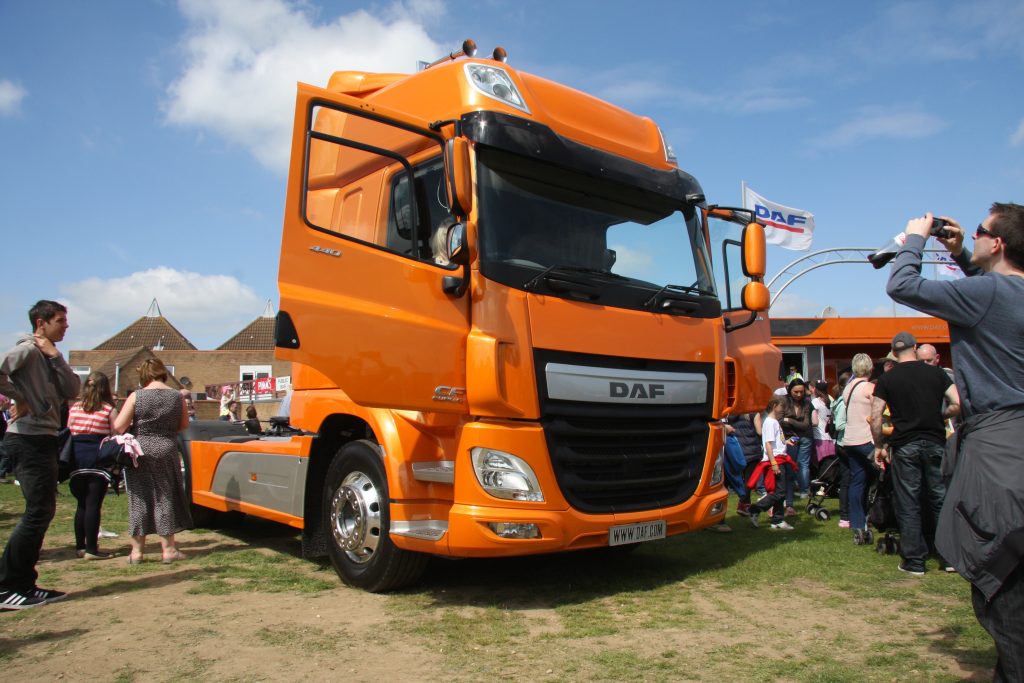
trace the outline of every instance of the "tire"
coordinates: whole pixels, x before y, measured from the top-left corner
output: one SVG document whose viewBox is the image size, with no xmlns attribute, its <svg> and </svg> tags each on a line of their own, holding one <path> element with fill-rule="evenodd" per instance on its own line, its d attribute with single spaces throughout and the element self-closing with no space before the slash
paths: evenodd
<svg viewBox="0 0 1024 683">
<path fill-rule="evenodd" d="M 389 536 L 390 520 L 388 485 L 379 447 L 371 442 L 360 440 L 345 444 L 330 464 L 325 481 L 322 504 L 323 521 L 328 540 L 328 550 L 336 572 L 346 584 L 371 592 L 380 592 L 398 589 L 416 582 L 425 570 L 429 558 L 426 554 L 408 551 L 396 547 Z"/>
<path fill-rule="evenodd" d="M 830 515 L 829 511 L 823 508 L 820 508 L 815 511 L 814 515 L 818 520 L 823 521 L 828 521 L 831 515 Z"/>
<path fill-rule="evenodd" d="M 806 506 L 806 511 L 808 515 L 815 515 L 820 506 L 813 503 L 811 503 Z"/>
</svg>

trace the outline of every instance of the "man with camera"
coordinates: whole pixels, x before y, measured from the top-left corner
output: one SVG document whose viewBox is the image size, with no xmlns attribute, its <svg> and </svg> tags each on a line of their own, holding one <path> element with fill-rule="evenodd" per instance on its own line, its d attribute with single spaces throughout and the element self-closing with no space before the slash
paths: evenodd
<svg viewBox="0 0 1024 683">
<path fill-rule="evenodd" d="M 974 253 L 963 247 L 964 230 L 951 218 L 934 219 L 942 233 L 937 236 L 969 278 L 953 281 L 934 281 L 920 277 L 922 251 L 934 225 L 931 213 L 907 222 L 906 242 L 894 261 L 886 291 L 895 301 L 948 321 L 956 384 L 960 394 L 963 424 L 957 434 L 958 450 L 947 453 L 942 470 L 952 473 L 936 536 L 937 549 L 972 585 L 972 603 L 978 620 L 994 639 L 998 656 L 994 680 L 1024 681 L 1024 452 L 1019 445 L 1024 442 L 1024 310 L 1019 303 L 1024 300 L 1024 205 L 995 203 L 974 234 Z"/>
</svg>

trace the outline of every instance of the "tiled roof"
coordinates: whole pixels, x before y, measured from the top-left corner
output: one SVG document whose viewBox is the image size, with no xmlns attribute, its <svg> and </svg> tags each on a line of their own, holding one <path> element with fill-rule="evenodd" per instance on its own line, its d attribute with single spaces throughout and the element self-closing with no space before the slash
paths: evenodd
<svg viewBox="0 0 1024 683">
<path fill-rule="evenodd" d="M 217 348 L 217 350 L 273 350 L 275 346 L 275 318 L 264 315 L 254 320 L 244 328 Z"/>
<path fill-rule="evenodd" d="M 92 369 L 101 372 L 108 377 L 112 389 L 123 397 L 129 388 L 135 387 L 138 382 L 137 368 L 147 359 L 156 357 L 148 348 L 140 346 L 112 357 L 101 366 Z M 175 388 L 180 388 L 180 384 L 174 376 L 169 376 L 167 384 Z"/>
<path fill-rule="evenodd" d="M 129 350 L 140 346 L 152 349 L 177 350 L 196 350 L 195 346 L 190 342 L 168 321 L 162 316 L 144 316 L 97 346 L 93 350 Z"/>
</svg>

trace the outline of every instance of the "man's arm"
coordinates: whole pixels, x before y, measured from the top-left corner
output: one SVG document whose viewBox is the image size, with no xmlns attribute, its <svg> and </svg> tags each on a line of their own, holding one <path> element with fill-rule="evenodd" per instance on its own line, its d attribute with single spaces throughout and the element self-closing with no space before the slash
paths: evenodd
<svg viewBox="0 0 1024 683">
<path fill-rule="evenodd" d="M 947 407 L 943 414 L 943 418 L 946 419 L 956 417 L 961 414 L 959 393 L 955 384 L 951 384 L 946 390 L 944 395 L 947 403 Z"/>
<path fill-rule="evenodd" d="M 873 395 L 872 399 L 870 416 L 869 420 L 871 429 L 872 438 L 875 444 L 874 455 L 875 462 L 880 465 L 884 462 L 888 460 L 888 454 L 883 444 L 884 442 L 882 416 L 886 403 L 883 399 Z"/>
<path fill-rule="evenodd" d="M 907 239 L 893 263 L 886 291 L 893 300 L 915 309 L 961 326 L 974 326 L 988 310 L 994 299 L 994 284 L 989 278 L 975 277 L 954 281 L 940 281 L 924 279 L 921 275 L 921 263 L 923 250 L 926 243 L 931 214 L 927 214 L 927 225 L 924 218 L 911 220 L 907 225 Z"/>
<path fill-rule="evenodd" d="M 55 357 L 48 357 L 47 360 L 53 370 L 58 390 L 61 396 L 66 399 L 73 399 L 78 397 L 81 389 L 81 379 L 72 369 L 60 353 Z"/>
<path fill-rule="evenodd" d="M 27 409 L 25 398 L 17 389 L 10 378 L 11 374 L 22 367 L 29 355 L 34 352 L 32 345 L 26 344 L 17 344 L 14 348 L 0 355 L 0 392 Z"/>
</svg>

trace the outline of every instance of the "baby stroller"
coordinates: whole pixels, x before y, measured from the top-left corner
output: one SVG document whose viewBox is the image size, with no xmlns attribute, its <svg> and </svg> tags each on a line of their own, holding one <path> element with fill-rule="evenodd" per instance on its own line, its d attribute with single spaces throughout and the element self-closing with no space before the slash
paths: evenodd
<svg viewBox="0 0 1024 683">
<path fill-rule="evenodd" d="M 891 474 L 883 468 L 869 489 L 868 498 L 868 523 L 882 536 L 876 540 L 876 551 L 880 554 L 890 555 L 899 553 L 898 526 L 893 503 Z"/>
<path fill-rule="evenodd" d="M 838 457 L 833 455 L 825 458 L 818 464 L 818 476 L 811 481 L 810 490 L 811 494 L 806 509 L 806 513 L 821 521 L 828 521 L 831 515 L 823 506 L 826 499 L 838 497 L 840 482 L 840 469 Z"/>
</svg>

